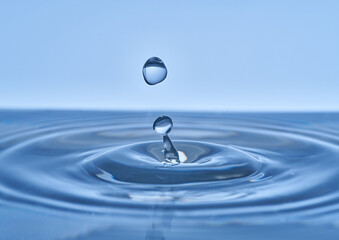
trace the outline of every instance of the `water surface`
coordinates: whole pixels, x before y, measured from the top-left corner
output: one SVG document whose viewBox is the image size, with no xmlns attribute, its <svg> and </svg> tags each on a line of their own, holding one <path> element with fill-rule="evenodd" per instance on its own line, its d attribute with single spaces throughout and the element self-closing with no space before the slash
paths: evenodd
<svg viewBox="0 0 339 240">
<path fill-rule="evenodd" d="M 0 111 L 0 224 L 2 228 L 0 239 L 205 239 L 223 239 L 227 236 L 238 239 L 268 238 L 275 239 L 294 239 L 320 237 L 324 239 L 337 239 L 339 219 L 339 113 L 170 113 L 175 126 L 171 132 L 171 139 L 181 156 L 179 164 L 171 166 L 163 163 L 162 140 L 152 129 L 153 119 L 166 113 L 133 112 L 65 111 L 8 111 Z"/>
</svg>

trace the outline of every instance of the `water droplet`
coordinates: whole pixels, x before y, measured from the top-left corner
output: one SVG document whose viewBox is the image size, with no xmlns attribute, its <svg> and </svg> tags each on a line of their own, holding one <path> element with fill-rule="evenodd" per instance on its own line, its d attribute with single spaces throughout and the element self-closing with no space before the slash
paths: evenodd
<svg viewBox="0 0 339 240">
<path fill-rule="evenodd" d="M 169 163 L 173 165 L 178 164 L 180 163 L 178 151 L 177 151 L 168 135 L 167 135 L 171 130 L 173 126 L 173 123 L 171 118 L 167 116 L 163 116 L 156 119 L 153 125 L 153 129 L 159 134 L 163 134 L 164 152 L 164 159 L 165 163 Z"/>
<path fill-rule="evenodd" d="M 143 67 L 143 76 L 146 83 L 150 85 L 154 85 L 159 83 L 166 79 L 167 73 L 167 69 L 165 65 L 161 59 L 157 57 L 152 57 L 147 60 Z"/>
<path fill-rule="evenodd" d="M 156 119 L 153 125 L 153 130 L 154 130 L 159 134 L 163 134 L 161 135 L 168 134 L 170 132 L 173 126 L 173 123 L 171 118 L 167 116 L 163 116 Z"/>
</svg>

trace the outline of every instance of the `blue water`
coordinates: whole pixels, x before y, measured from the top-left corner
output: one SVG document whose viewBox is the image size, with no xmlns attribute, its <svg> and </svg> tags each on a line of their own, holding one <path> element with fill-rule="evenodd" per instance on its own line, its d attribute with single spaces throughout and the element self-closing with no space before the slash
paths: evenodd
<svg viewBox="0 0 339 240">
<path fill-rule="evenodd" d="M 339 113 L 174 113 L 74 111 L 16 111 L 2 110 L 0 116 L 0 239 L 238 239 L 339 239 Z M 170 115 L 174 123 L 170 138 L 180 154 L 180 164 L 170 165 L 163 164 L 162 139 L 151 129 L 155 118 L 164 114 Z"/>
</svg>

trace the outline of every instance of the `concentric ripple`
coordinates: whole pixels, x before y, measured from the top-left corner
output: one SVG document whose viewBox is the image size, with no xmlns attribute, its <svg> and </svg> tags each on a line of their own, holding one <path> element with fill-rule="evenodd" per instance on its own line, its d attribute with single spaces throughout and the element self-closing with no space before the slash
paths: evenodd
<svg viewBox="0 0 339 240">
<path fill-rule="evenodd" d="M 199 183 L 211 181 L 217 181 L 241 178 L 245 178 L 259 171 L 260 162 L 249 154 L 236 148 L 201 142 L 189 142 L 181 141 L 175 143 L 181 154 L 181 164 L 177 165 L 167 165 L 163 163 L 163 153 L 162 155 L 163 144 L 159 142 L 153 142 L 134 144 L 113 149 L 88 159 L 84 162 L 83 167 L 88 173 L 101 179 L 112 182 L 146 183 L 154 185 L 161 184 L 172 184 Z"/>
<path fill-rule="evenodd" d="M 22 112 L 8 111 L 1 114 L 0 131 L 0 188 L 1 204 L 8 205 L 18 204 L 43 209 L 58 209 L 76 213 L 90 213 L 100 215 L 147 215 L 152 207 L 165 210 L 171 208 L 170 214 L 179 219 L 188 218 L 204 220 L 213 217 L 214 221 L 279 222 L 313 221 L 332 222 L 339 218 L 339 157 L 339 114 L 194 114 L 172 113 L 175 128 L 171 132 L 174 143 L 182 155 L 181 164 L 173 166 L 164 165 L 161 161 L 163 155 L 161 139 L 152 130 L 152 123 L 158 114 L 141 113 L 97 112 Z"/>
</svg>

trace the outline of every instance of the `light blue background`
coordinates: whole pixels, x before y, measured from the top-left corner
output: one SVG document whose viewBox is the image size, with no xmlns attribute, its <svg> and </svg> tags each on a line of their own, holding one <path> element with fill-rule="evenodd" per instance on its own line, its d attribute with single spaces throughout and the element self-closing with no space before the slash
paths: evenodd
<svg viewBox="0 0 339 240">
<path fill-rule="evenodd" d="M 127 0 L 113 1 L 60 0 L 56 1 L 28 1 L 2 0 L 0 4 L 0 108 L 38 108 L 156 110 L 219 110 L 286 111 L 339 110 L 339 1 L 286 1 L 213 0 L 199 1 L 131 1 Z M 145 61 L 154 55 L 163 59 L 169 71 L 167 79 L 159 85 L 151 87 L 144 82 L 141 71 Z"/>
</svg>

